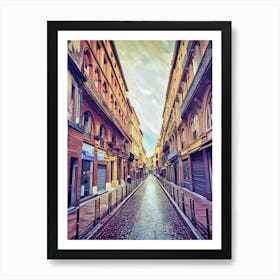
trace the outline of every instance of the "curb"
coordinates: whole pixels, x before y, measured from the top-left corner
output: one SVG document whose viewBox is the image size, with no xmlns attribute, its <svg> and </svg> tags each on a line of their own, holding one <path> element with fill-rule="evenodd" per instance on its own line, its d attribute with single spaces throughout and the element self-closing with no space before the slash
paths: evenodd
<svg viewBox="0 0 280 280">
<path fill-rule="evenodd" d="M 88 231 L 81 239 L 84 240 L 89 240 L 99 233 L 99 231 L 110 222 L 113 217 L 118 213 L 130 198 L 142 185 L 144 181 L 144 180 L 125 198 L 110 214 L 109 214 L 100 221 L 96 226 L 89 230 Z"/>
<path fill-rule="evenodd" d="M 175 208 L 175 209 L 183 220 L 185 221 L 190 228 L 193 233 L 198 240 L 204 240 L 204 238 L 203 237 L 193 225 L 189 219 L 183 212 L 178 205 L 177 205 L 169 194 L 162 185 L 160 181 L 156 178 L 155 178 L 162 189 Z"/>
</svg>

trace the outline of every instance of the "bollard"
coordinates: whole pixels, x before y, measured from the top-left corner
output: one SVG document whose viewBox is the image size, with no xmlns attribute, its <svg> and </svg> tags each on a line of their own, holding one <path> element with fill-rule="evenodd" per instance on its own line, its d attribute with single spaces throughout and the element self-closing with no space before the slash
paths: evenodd
<svg viewBox="0 0 280 280">
<path fill-rule="evenodd" d="M 177 188 L 177 203 L 179 207 L 179 190 Z"/>
<path fill-rule="evenodd" d="M 185 207 L 184 198 L 184 194 L 182 191 L 181 195 L 182 193 L 182 210 L 184 214 L 186 214 L 185 211 Z"/>
<path fill-rule="evenodd" d="M 207 236 L 209 240 L 211 237 L 210 230 L 209 217 L 208 208 L 206 208 L 206 214 L 207 228 Z"/>
<path fill-rule="evenodd" d="M 193 224 L 196 224 L 195 209 L 195 207 L 194 200 L 190 199 L 191 213 L 192 220 Z"/>
<path fill-rule="evenodd" d="M 95 200 L 95 213 L 94 226 L 96 225 L 99 219 L 100 211 L 100 199 L 101 198 Z"/>
<path fill-rule="evenodd" d="M 111 211 L 112 203 L 112 193 L 110 193 L 112 192 L 108 193 L 108 211 L 107 209 L 108 213 L 108 215 Z"/>
<path fill-rule="evenodd" d="M 121 187 L 121 201 L 123 201 L 123 187 Z"/>
<path fill-rule="evenodd" d="M 191 198 L 189 199 L 190 205 L 190 213 L 192 221 L 193 221 L 192 208 L 192 199 Z"/>
<path fill-rule="evenodd" d="M 118 205 L 118 189 L 116 189 L 116 208 Z"/>
<path fill-rule="evenodd" d="M 78 239 L 79 239 L 79 214 L 80 208 L 77 209 L 76 222 L 76 234 L 75 238 Z"/>
</svg>

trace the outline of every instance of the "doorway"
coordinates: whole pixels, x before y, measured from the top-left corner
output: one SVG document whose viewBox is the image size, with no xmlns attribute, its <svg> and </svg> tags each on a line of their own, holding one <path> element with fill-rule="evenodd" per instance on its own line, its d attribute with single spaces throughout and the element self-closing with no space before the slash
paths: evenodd
<svg viewBox="0 0 280 280">
<path fill-rule="evenodd" d="M 75 205 L 76 196 L 77 184 L 77 177 L 78 163 L 78 159 L 76 158 L 71 158 L 70 173 L 70 179 L 68 189 L 68 208 Z"/>
</svg>

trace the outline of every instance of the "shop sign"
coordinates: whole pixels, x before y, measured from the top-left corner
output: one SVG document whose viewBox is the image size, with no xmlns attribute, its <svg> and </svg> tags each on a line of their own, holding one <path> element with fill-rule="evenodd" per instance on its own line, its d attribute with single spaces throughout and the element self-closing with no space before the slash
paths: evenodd
<svg viewBox="0 0 280 280">
<path fill-rule="evenodd" d="M 94 159 L 94 147 L 88 144 L 84 143 L 82 145 L 82 159 L 87 160 L 93 161 Z"/>
<path fill-rule="evenodd" d="M 97 160 L 100 161 L 104 161 L 105 159 L 105 158 L 104 154 L 100 153 L 98 153 L 97 156 Z"/>
</svg>

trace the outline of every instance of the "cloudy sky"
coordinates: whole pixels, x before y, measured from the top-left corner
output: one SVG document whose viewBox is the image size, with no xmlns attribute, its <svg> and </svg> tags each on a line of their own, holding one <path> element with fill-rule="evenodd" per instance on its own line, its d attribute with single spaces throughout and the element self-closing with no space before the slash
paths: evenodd
<svg viewBox="0 0 280 280">
<path fill-rule="evenodd" d="M 135 110 L 140 122 L 140 126 L 143 133 L 143 141 L 148 157 L 153 154 L 156 142 L 159 137 L 162 120 L 162 115 L 166 91 L 171 65 L 171 61 L 173 53 L 175 41 L 115 41 L 120 60 L 128 88 L 128 96 Z"/>
</svg>

